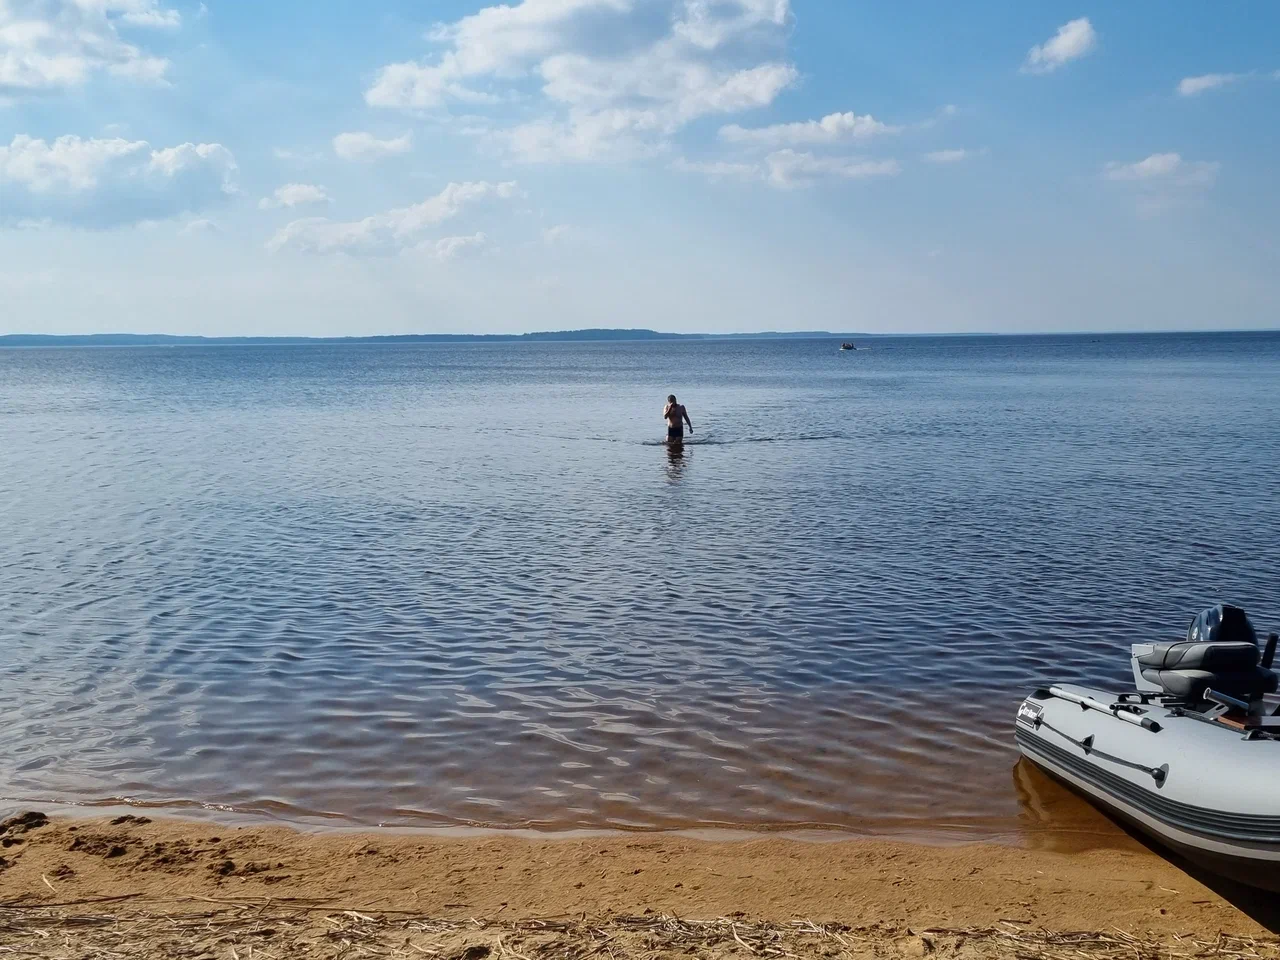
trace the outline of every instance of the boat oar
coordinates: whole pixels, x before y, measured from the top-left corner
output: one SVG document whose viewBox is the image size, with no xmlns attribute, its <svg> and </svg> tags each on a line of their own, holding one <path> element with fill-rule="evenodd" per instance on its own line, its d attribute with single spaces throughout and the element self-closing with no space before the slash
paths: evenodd
<svg viewBox="0 0 1280 960">
<path fill-rule="evenodd" d="M 1058 687 L 1051 687 L 1049 691 L 1051 695 L 1077 704 L 1083 708 L 1109 714 L 1127 722 L 1140 726 L 1153 732 L 1159 732 L 1162 726 L 1156 721 L 1147 717 L 1136 715 L 1126 710 L 1122 710 L 1119 704 L 1108 705 L 1094 699 L 1069 692 Z"/>
</svg>

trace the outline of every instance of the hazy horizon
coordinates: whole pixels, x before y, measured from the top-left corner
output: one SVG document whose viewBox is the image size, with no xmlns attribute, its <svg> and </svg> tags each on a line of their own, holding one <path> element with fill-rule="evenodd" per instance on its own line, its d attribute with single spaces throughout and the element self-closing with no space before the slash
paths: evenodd
<svg viewBox="0 0 1280 960">
<path fill-rule="evenodd" d="M 925 8 L 862 8 L 803 0 L 440 0 L 386 0 L 349 10 L 286 0 L 260 8 L 208 0 L 9 0 L 0 18 L 0 334 L 172 333 L 203 336 L 358 336 L 428 333 L 512 333 L 606 327 L 713 333 L 830 329 L 885 335 L 1258 330 L 1280 326 L 1280 196 L 1272 176 L 1280 149 L 1280 58 L 1268 38 L 1280 31 L 1280 7 L 1256 4 L 1236 14 L 1186 0 L 1161 5 L 926 3 Z"/>
<path fill-rule="evenodd" d="M 518 333 L 478 333 L 441 332 L 320 336 L 296 335 L 236 335 L 212 336 L 176 333 L 138 333 L 115 331 L 87 334 L 48 334 L 16 333 L 0 334 L 0 347 L 49 344 L 94 345 L 94 341 L 107 345 L 198 345 L 202 342 L 247 345 L 274 343 L 416 343 L 589 343 L 698 342 L 760 339 L 765 340 L 927 338 L 1092 337 L 1158 337 L 1269 334 L 1280 334 L 1280 328 L 1153 330 L 1090 330 L 906 332 L 878 333 L 862 331 L 784 331 L 768 330 L 719 333 L 665 331 L 648 329 L 586 328 L 577 330 L 543 330 Z"/>
</svg>

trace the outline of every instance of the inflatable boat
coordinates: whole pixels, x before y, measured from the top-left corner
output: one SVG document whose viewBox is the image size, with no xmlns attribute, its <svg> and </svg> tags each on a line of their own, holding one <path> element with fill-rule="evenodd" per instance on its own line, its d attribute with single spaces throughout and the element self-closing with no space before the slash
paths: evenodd
<svg viewBox="0 0 1280 960">
<path fill-rule="evenodd" d="M 1014 728 L 1020 751 L 1028 760 L 1112 813 L 1206 869 L 1251 886 L 1280 891 L 1280 712 L 1264 696 L 1277 690 L 1277 676 L 1271 669 L 1278 638 L 1273 632 L 1261 650 L 1253 627 L 1243 609 L 1223 604 L 1204 611 L 1193 621 L 1183 642 L 1134 644 L 1130 653 L 1135 689 L 1113 693 L 1072 684 L 1047 685 L 1033 692 L 1018 708 Z"/>
</svg>

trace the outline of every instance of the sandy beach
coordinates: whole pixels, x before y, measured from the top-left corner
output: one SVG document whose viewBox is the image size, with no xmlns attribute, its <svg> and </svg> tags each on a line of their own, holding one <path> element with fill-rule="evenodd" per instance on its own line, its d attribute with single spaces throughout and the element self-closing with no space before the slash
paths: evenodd
<svg viewBox="0 0 1280 960">
<path fill-rule="evenodd" d="M 639 956 L 674 955 L 921 956 L 935 952 L 969 956 L 1280 955 L 1259 897 L 1203 883 L 1123 834 L 1113 844 L 1070 852 L 981 844 L 938 846 L 861 839 L 818 842 L 776 838 L 709 840 L 666 834 L 526 838 L 491 834 L 453 837 L 385 832 L 313 834 L 280 827 L 228 827 L 206 822 L 140 817 L 70 820 L 31 813 L 5 822 L 0 838 L 0 949 L 35 956 L 230 957 L 458 956 Z"/>
</svg>

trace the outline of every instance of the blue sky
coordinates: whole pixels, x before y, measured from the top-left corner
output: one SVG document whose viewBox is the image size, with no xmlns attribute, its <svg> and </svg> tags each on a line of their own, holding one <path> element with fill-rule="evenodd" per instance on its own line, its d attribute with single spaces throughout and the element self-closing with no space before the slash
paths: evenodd
<svg viewBox="0 0 1280 960">
<path fill-rule="evenodd" d="M 813 0 L 526 0 L 498 6 L 455 0 L 326 4 L 293 0 L 0 0 L 0 332 L 165 332 L 210 334 L 346 334 L 515 331 L 614 325 L 703 332 L 810 329 L 883 332 L 1266 328 L 1280 327 L 1280 6 L 1273 3 L 820 3 Z"/>
</svg>

